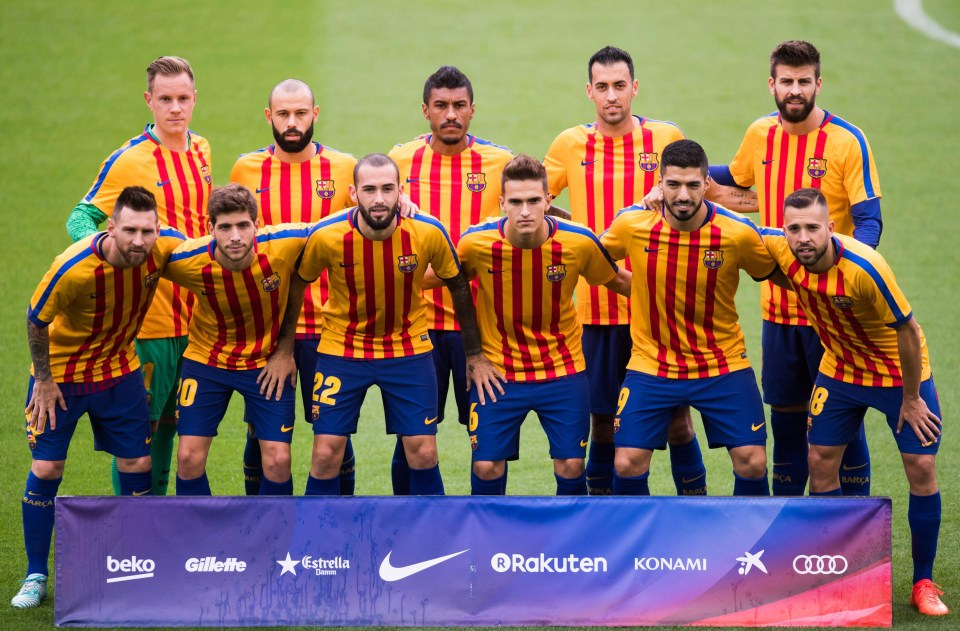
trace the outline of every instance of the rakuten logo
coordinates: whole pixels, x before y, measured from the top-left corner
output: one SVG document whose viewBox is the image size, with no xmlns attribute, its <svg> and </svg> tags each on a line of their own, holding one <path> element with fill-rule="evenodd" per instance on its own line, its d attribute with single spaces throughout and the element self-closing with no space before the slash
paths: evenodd
<svg viewBox="0 0 960 631">
<path fill-rule="evenodd" d="M 498 573 L 514 572 L 533 573 L 588 573 L 607 572 L 607 560 L 602 557 L 578 557 L 573 554 L 563 557 L 547 557 L 542 553 L 535 557 L 525 557 L 520 554 L 497 553 L 491 559 L 491 566 Z"/>
<path fill-rule="evenodd" d="M 135 555 L 129 559 L 116 559 L 108 555 L 107 560 L 107 568 L 108 572 L 113 573 L 121 572 L 126 573 L 126 575 L 107 578 L 105 582 L 110 583 L 148 578 L 154 577 L 154 571 L 156 566 L 154 561 L 150 559 L 138 559 Z"/>
<path fill-rule="evenodd" d="M 236 558 L 231 557 L 219 562 L 216 557 L 211 556 L 200 558 L 190 558 L 185 563 L 186 572 L 196 573 L 244 572 L 247 566 L 246 562 L 240 561 Z"/>
<path fill-rule="evenodd" d="M 707 571 L 707 558 L 682 558 L 644 557 L 644 558 L 634 558 L 634 570 L 653 571 L 686 571 L 703 572 Z"/>
</svg>

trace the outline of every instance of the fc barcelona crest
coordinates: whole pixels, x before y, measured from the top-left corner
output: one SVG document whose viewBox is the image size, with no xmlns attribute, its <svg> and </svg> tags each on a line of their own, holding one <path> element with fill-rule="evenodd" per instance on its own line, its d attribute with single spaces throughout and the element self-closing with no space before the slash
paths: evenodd
<svg viewBox="0 0 960 631">
<path fill-rule="evenodd" d="M 639 154 L 638 164 L 641 170 L 645 172 L 655 172 L 659 166 L 658 153 L 656 152 L 643 152 Z"/>
<path fill-rule="evenodd" d="M 397 257 L 399 271 L 406 274 L 414 271 L 418 265 L 417 254 L 410 254 L 408 255 L 401 255 Z"/>
<path fill-rule="evenodd" d="M 280 285 L 281 281 L 279 273 L 275 272 L 268 277 L 261 280 L 262 285 L 265 291 L 270 292 L 275 291 Z"/>
<path fill-rule="evenodd" d="M 546 269 L 546 278 L 551 282 L 558 282 L 564 279 L 566 275 L 566 268 L 565 264 L 560 264 L 556 265 L 549 265 Z"/>
<path fill-rule="evenodd" d="M 818 179 L 823 177 L 827 172 L 827 160 L 823 158 L 809 158 L 807 171 L 810 176 Z"/>
<path fill-rule="evenodd" d="M 336 192 L 334 179 L 328 180 L 316 180 L 316 194 L 322 199 L 329 199 L 333 198 Z"/>
<path fill-rule="evenodd" d="M 854 305 L 854 301 L 848 296 L 842 295 L 833 296 L 833 302 L 836 307 L 843 310 L 852 309 Z"/>
<path fill-rule="evenodd" d="M 724 261 L 723 250 L 704 250 L 703 262 L 704 266 L 708 269 L 714 270 L 720 268 Z"/>
<path fill-rule="evenodd" d="M 201 174 L 203 178 L 207 184 L 212 184 L 212 177 L 210 167 L 207 165 L 201 165 Z"/>
<path fill-rule="evenodd" d="M 144 281 L 145 287 L 150 288 L 157 284 L 160 274 L 157 270 L 145 276 Z"/>
<path fill-rule="evenodd" d="M 468 172 L 466 178 L 466 188 L 472 192 L 478 193 L 483 191 L 486 186 L 485 177 L 485 173 L 481 172 Z"/>
</svg>

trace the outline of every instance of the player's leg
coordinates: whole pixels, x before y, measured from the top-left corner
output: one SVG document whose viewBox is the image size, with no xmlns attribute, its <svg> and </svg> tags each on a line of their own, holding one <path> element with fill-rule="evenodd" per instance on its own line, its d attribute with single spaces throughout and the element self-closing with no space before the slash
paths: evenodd
<svg viewBox="0 0 960 631">
<path fill-rule="evenodd" d="M 260 446 L 260 442 L 256 435 L 254 427 L 252 423 L 246 422 L 247 428 L 245 433 L 246 437 L 243 453 L 242 467 L 243 469 L 245 495 L 249 496 L 258 495 L 263 479 L 262 458 Z M 243 419 L 246 421 L 246 412 Z"/>
<path fill-rule="evenodd" d="M 169 487 L 171 463 L 177 428 L 176 407 L 178 387 L 183 359 L 183 354 L 188 343 L 188 336 L 181 336 L 157 341 L 159 348 L 156 354 L 151 348 L 146 351 L 154 357 L 155 369 L 151 380 L 161 404 L 157 410 L 151 397 L 151 421 L 156 420 L 151 446 L 152 477 L 153 491 L 155 495 L 166 495 Z M 149 346 L 154 344 L 145 340 Z"/>
<path fill-rule="evenodd" d="M 293 495 L 293 481 L 291 475 L 291 445 L 296 416 L 296 393 L 293 388 L 285 387 L 280 399 L 264 397 L 260 392 L 261 385 L 257 382 L 261 369 L 231 371 L 232 382 L 235 389 L 243 396 L 247 421 L 252 424 L 259 441 L 262 463 L 263 475 L 259 495 Z"/>
<path fill-rule="evenodd" d="M 585 373 L 578 373 L 554 381 L 526 384 L 530 407 L 536 411 L 548 439 L 550 455 L 554 462 L 554 472 L 557 485 L 556 495 L 588 495 L 584 462 L 589 426 L 589 382 Z"/>
<path fill-rule="evenodd" d="M 471 495 L 504 495 L 506 491 L 506 459 L 515 455 L 518 450 L 520 428 L 531 407 L 529 398 L 524 395 L 524 384 L 503 383 L 504 395 L 498 395 L 496 403 L 488 399 L 485 405 L 480 405 L 476 388 L 470 391 L 470 410 L 467 428 L 472 452 Z"/>
<path fill-rule="evenodd" d="M 770 494 L 767 472 L 766 446 L 766 421 L 761 397 L 752 367 L 717 376 L 690 380 L 688 386 L 692 405 L 701 413 L 708 443 L 711 447 L 722 446 L 727 448 L 733 466 L 734 482 L 734 496 L 765 496 Z"/>
<path fill-rule="evenodd" d="M 176 491 L 177 495 L 211 495 L 211 490 L 205 467 L 213 437 L 217 435 L 217 428 L 226 412 L 233 389 L 230 371 L 211 366 L 204 365 L 186 358 L 183 363 L 178 398 L 178 436 Z"/>
<path fill-rule="evenodd" d="M 862 386 L 853 385 L 818 374 L 810 400 L 808 417 L 809 467 L 810 495 L 842 495 L 839 476 L 841 459 L 847 444 L 856 436 L 866 409 L 860 390 Z"/>
<path fill-rule="evenodd" d="M 682 385 L 678 380 L 663 379 L 628 369 L 619 393 L 614 430 L 616 450 L 615 460 L 614 495 L 649 495 L 648 477 L 653 450 L 666 448 L 669 423 L 677 407 L 687 405 Z"/>
<path fill-rule="evenodd" d="M 135 496 L 153 495 L 153 480 L 150 454 L 152 446 L 150 414 L 143 377 L 137 371 L 123 377 L 106 390 L 92 394 L 88 398 L 87 409 L 91 423 L 95 450 L 108 452 L 116 459 L 121 490 L 121 495 Z"/>
<path fill-rule="evenodd" d="M 803 496 L 809 474 L 807 459 L 807 414 L 810 395 L 823 351 L 822 346 L 812 327 L 784 325 L 764 320 L 762 324 L 762 361 L 761 378 L 764 401 L 771 407 L 770 426 L 773 439 L 772 488 L 774 496 Z"/>
<path fill-rule="evenodd" d="M 684 406 L 676 409 L 669 427 L 668 438 L 672 474 L 678 495 L 707 495 L 707 474 L 693 424 L 689 406 Z"/>
<path fill-rule="evenodd" d="M 306 486 L 305 495 L 339 496 L 340 492 L 339 472 L 348 436 L 340 435 L 317 433 L 316 427 L 311 458 L 311 467 Z"/>
<path fill-rule="evenodd" d="M 630 339 L 628 325 L 603 326 L 599 325 L 584 325 L 582 343 L 587 375 L 590 387 L 591 427 L 589 451 L 586 468 L 588 488 L 591 495 L 610 495 L 613 491 L 614 461 L 614 422 L 620 385 L 623 381 L 632 343 Z"/>
</svg>

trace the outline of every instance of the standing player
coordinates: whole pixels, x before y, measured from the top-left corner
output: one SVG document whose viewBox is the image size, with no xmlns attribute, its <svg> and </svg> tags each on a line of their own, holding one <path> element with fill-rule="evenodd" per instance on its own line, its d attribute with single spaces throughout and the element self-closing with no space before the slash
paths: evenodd
<svg viewBox="0 0 960 631">
<path fill-rule="evenodd" d="M 596 104 L 596 122 L 567 129 L 553 141 L 544 161 L 550 181 L 549 193 L 556 198 L 566 187 L 570 192 L 570 212 L 573 220 L 585 224 L 598 235 L 611 224 L 617 211 L 643 198 L 656 184 L 659 158 L 665 146 L 684 136 L 674 123 L 653 120 L 632 114 L 632 101 L 638 90 L 632 58 L 623 50 L 608 46 L 595 53 L 588 62 L 587 96 Z M 591 494 L 610 494 L 612 488 L 614 448 L 613 425 L 619 387 L 623 380 L 630 353 L 629 306 L 627 300 L 601 287 L 590 287 L 584 280 L 578 291 L 578 315 L 583 324 L 583 347 L 590 386 L 592 430 L 587 476 Z M 706 494 L 706 473 L 688 410 L 678 410 L 676 421 L 671 426 L 671 461 L 678 494 Z"/>
<path fill-rule="evenodd" d="M 512 156 L 509 150 L 467 133 L 475 111 L 472 84 L 458 68 L 443 65 L 425 81 L 423 92 L 423 114 L 430 126 L 431 134 L 395 147 L 388 155 L 397 163 L 408 197 L 423 211 L 438 219 L 446 229 L 455 247 L 463 230 L 485 219 L 499 215 L 500 174 Z M 439 286 L 424 293 L 427 303 L 427 319 L 438 383 L 438 423 L 442 422 L 451 376 L 461 425 L 467 425 L 469 416 L 469 396 L 467 392 L 463 343 L 450 294 Z M 395 494 L 408 494 L 405 483 L 409 476 L 402 443 L 398 440 L 392 467 L 393 486 Z"/>
<path fill-rule="evenodd" d="M 816 98 L 821 89 L 820 54 L 812 44 L 802 41 L 786 41 L 771 51 L 769 87 L 779 112 L 758 119 L 748 129 L 740 147 L 728 168 L 711 168 L 711 176 L 722 185 L 756 186 L 761 226 L 782 227 L 784 198 L 804 186 L 822 190 L 837 230 L 875 248 L 881 235 L 880 189 L 876 168 L 866 137 L 857 127 L 816 105 Z M 823 350 L 807 317 L 791 292 L 765 282 L 762 287 L 762 380 L 764 400 L 771 406 L 771 426 L 773 434 L 773 490 L 775 495 L 802 495 L 807 481 L 806 409 Z M 863 428 L 845 453 L 841 477 L 845 495 L 868 495 L 870 487 L 870 460 Z"/>
<path fill-rule="evenodd" d="M 260 495 L 292 495 L 290 446 L 295 418 L 295 388 L 283 388 L 287 379 L 295 386 L 296 367 L 293 358 L 295 332 L 303 288 L 290 282 L 306 239 L 307 228 L 301 224 L 275 226 L 258 231 L 258 211 L 253 192 L 233 182 L 212 192 L 209 203 L 208 236 L 187 241 L 173 253 L 163 276 L 194 293 L 199 300 L 190 323 L 190 341 L 185 352 L 177 408 L 179 440 L 177 481 L 177 495 L 211 495 L 205 467 L 210 447 L 234 390 L 244 397 L 247 419 L 253 426 L 261 448 L 263 467 Z"/>
<path fill-rule="evenodd" d="M 763 244 L 758 228 L 743 216 L 704 200 L 708 167 L 707 157 L 700 145 L 685 139 L 667 145 L 660 159 L 663 212 L 655 212 L 636 205 L 621 212 L 600 239 L 614 259 L 629 258 L 634 272 L 631 297 L 633 352 L 619 397 L 615 428 L 616 450 L 615 494 L 646 495 L 652 450 L 665 448 L 670 420 L 676 407 L 692 406 L 700 410 L 710 447 L 726 446 L 734 467 L 734 495 L 769 495 L 765 450 L 766 428 L 763 408 L 755 377 L 749 363 L 735 303 L 740 268 L 758 280 L 772 276 L 778 269 Z"/>
<path fill-rule="evenodd" d="M 106 229 L 73 245 L 58 256 L 33 295 L 27 314 L 27 332 L 32 363 L 26 410 L 26 433 L 33 459 L 22 502 L 23 531 L 28 562 L 27 577 L 11 604 L 18 608 L 36 607 L 45 599 L 49 552 L 54 523 L 54 501 L 62 476 L 70 442 L 80 417 L 88 413 L 93 428 L 95 449 L 106 451 L 117 458 L 122 495 L 151 495 L 150 426 L 147 398 L 133 342 L 157 289 L 157 281 L 170 253 L 183 239 L 173 230 L 160 230 L 155 197 L 141 186 L 124 189 L 118 196 Z"/>
<path fill-rule="evenodd" d="M 188 62 L 181 57 L 159 57 L 147 67 L 147 88 L 144 97 L 155 121 L 105 159 L 90 190 L 72 212 L 67 221 L 68 232 L 75 241 L 94 233 L 111 212 L 121 191 L 128 186 L 138 185 L 155 192 L 158 198 L 160 221 L 192 238 L 201 236 L 204 230 L 206 207 L 212 184 L 212 166 L 209 143 L 188 129 L 196 101 L 194 74 Z M 155 495 L 166 495 L 169 479 L 169 468 L 176 428 L 176 392 L 183 352 L 187 343 L 187 325 L 193 300 L 189 293 L 161 279 L 156 298 L 137 339 L 137 353 L 142 362 L 154 434 L 151 444 Z M 114 491 L 119 492 L 118 480 L 114 475 Z"/>
<path fill-rule="evenodd" d="M 885 260 L 871 248 L 847 236 L 834 234 L 835 225 L 824 194 L 812 188 L 803 188 L 784 199 L 784 231 L 765 230 L 765 242 L 796 293 L 796 297 L 825 348 L 810 402 L 808 422 L 809 432 L 810 495 L 838 495 L 842 494 L 839 476 L 843 452 L 858 431 L 868 406 L 883 412 L 895 436 L 910 489 L 908 519 L 911 533 L 914 570 L 911 604 L 925 615 L 944 615 L 949 612 L 938 596 L 942 593 L 932 580 L 941 516 L 941 499 L 936 478 L 936 459 L 942 427 L 940 406 L 931 372 L 925 339 L 908 303 Z"/>
<path fill-rule="evenodd" d="M 592 284 L 604 284 L 629 296 L 630 272 L 618 269 L 592 232 L 583 226 L 544 216 L 550 205 L 546 170 L 536 159 L 522 154 L 510 161 L 503 171 L 501 206 L 506 216 L 471 227 L 463 234 L 458 247 L 465 276 L 479 279 L 478 316 L 484 354 L 506 378 L 505 393 L 496 401 L 478 409 L 479 393 L 472 393 L 469 430 L 473 456 L 471 483 L 473 495 L 505 494 L 505 464 L 518 451 L 520 427 L 529 411 L 536 411 L 548 436 L 557 485 L 557 495 L 587 495 L 584 459 L 589 429 L 589 391 L 581 345 L 581 327 L 572 298 L 580 276 Z"/>
<path fill-rule="evenodd" d="M 469 284 L 461 272 L 454 248 L 440 222 L 422 213 L 410 219 L 400 218 L 398 204 L 402 189 L 396 164 L 384 154 L 371 154 L 361 159 L 355 168 L 351 196 L 358 207 L 329 218 L 312 227 L 299 269 L 300 276 L 311 283 L 326 270 L 331 294 L 324 306 L 323 326 L 313 392 L 314 445 L 311 470 L 306 489 L 307 495 L 339 495 L 337 475 L 348 436 L 356 431 L 360 407 L 368 387 L 378 385 L 383 395 L 387 432 L 400 435 L 410 469 L 409 492 L 414 495 L 443 494 L 436 447 L 437 418 L 437 385 L 426 318 L 426 302 L 421 293 L 423 275 L 429 265 L 450 289 L 463 336 L 468 380 L 495 400 L 494 387 L 502 392 L 496 371 L 482 353 Z"/>
<path fill-rule="evenodd" d="M 353 182 L 352 172 L 357 159 L 312 140 L 319 109 L 309 86 L 300 80 L 288 79 L 277 84 L 271 92 L 264 113 L 273 133 L 275 143 L 257 151 L 242 155 L 234 165 L 229 179 L 256 193 L 262 224 L 266 226 L 292 222 L 314 223 L 350 205 L 349 187 Z M 327 296 L 326 276 L 322 276 L 306 293 L 296 333 L 295 357 L 300 377 L 301 396 L 305 420 L 311 420 L 311 392 L 322 320 L 321 307 Z M 250 424 L 244 454 L 244 478 L 247 495 L 259 494 L 262 473 L 259 443 Z M 341 495 L 353 495 L 355 482 L 355 465 L 352 444 L 348 439 L 344 462 L 341 466 Z"/>
</svg>

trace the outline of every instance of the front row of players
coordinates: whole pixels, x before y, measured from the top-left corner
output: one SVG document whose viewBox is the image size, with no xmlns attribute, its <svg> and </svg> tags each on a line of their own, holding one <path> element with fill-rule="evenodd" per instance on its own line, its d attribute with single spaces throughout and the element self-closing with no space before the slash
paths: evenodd
<svg viewBox="0 0 960 631">
<path fill-rule="evenodd" d="M 374 383 L 383 391 L 387 431 L 401 436 L 412 494 L 443 494 L 436 444 L 437 416 L 436 380 L 421 291 L 447 285 L 463 332 L 471 399 L 469 437 L 473 452 L 472 493 L 504 494 L 506 461 L 518 454 L 520 426 L 529 411 L 537 411 L 549 439 L 559 494 L 586 495 L 584 459 L 589 431 L 589 397 L 573 293 L 580 277 L 631 298 L 633 352 L 619 398 L 615 430 L 615 493 L 645 495 L 652 451 L 666 447 L 668 427 L 678 407 L 693 406 L 701 413 L 710 447 L 726 446 L 734 466 L 734 495 L 768 495 L 765 418 L 753 370 L 747 361 L 734 300 L 741 269 L 794 291 L 826 348 L 809 410 L 811 495 L 840 495 L 839 468 L 844 446 L 855 437 L 867 406 L 883 411 L 896 438 L 910 486 L 909 518 L 915 567 L 913 602 L 924 601 L 926 613 L 947 613 L 931 580 L 941 513 L 934 465 L 942 425 L 923 335 L 882 256 L 851 238 L 835 234 L 824 197 L 814 189 L 801 189 L 784 200 L 784 229 L 759 229 L 743 216 L 706 201 L 708 159 L 698 143 L 681 139 L 667 146 L 660 161 L 663 211 L 624 208 L 599 239 L 583 226 L 546 216 L 549 200 L 545 167 L 529 156 L 519 155 L 502 171 L 502 216 L 468 228 L 455 249 L 440 222 L 426 215 L 399 216 L 400 174 L 390 158 L 374 153 L 357 162 L 351 194 L 357 206 L 313 225 L 287 224 L 259 230 L 256 199 L 235 183 L 214 191 L 209 202 L 209 236 L 190 240 L 159 225 L 154 198 L 146 189 L 130 186 L 119 198 L 106 230 L 73 245 L 56 259 L 31 300 L 26 322 L 33 368 L 27 403 L 27 435 L 34 456 L 22 504 L 28 575 L 12 605 L 34 607 L 44 599 L 55 501 L 71 436 L 81 415 L 89 413 L 97 447 L 117 457 L 121 490 L 128 495 L 151 495 L 149 413 L 134 340 L 162 276 L 197 295 L 179 391 L 178 494 L 210 494 L 204 462 L 233 390 L 242 393 L 263 454 L 262 494 L 291 494 L 290 445 L 295 416 L 293 343 L 298 311 L 306 286 L 326 271 L 329 287 L 313 391 L 314 447 L 306 494 L 338 495 L 340 466 L 348 436 L 355 432 L 364 393 Z M 475 312 L 468 282 L 474 278 L 480 285 Z M 632 273 L 614 263 L 629 258 Z"/>
</svg>

